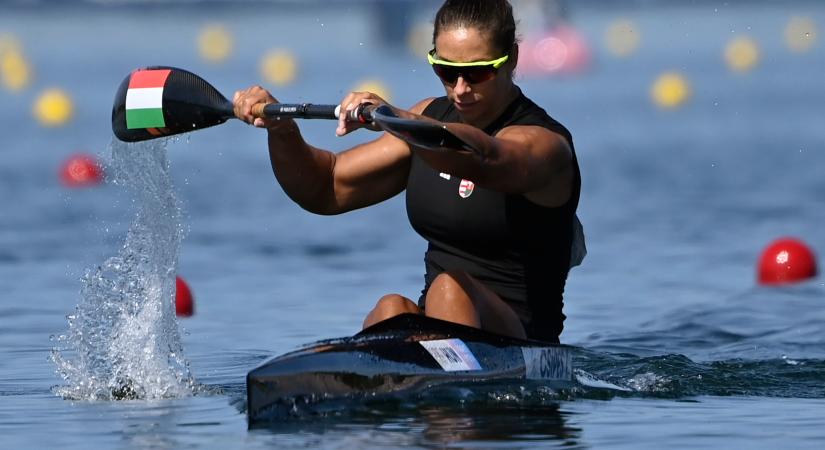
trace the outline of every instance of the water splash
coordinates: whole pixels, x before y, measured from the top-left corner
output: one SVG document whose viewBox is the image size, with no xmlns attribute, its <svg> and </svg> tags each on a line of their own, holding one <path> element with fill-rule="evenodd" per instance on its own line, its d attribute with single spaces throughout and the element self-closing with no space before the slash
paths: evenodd
<svg viewBox="0 0 825 450">
<path fill-rule="evenodd" d="M 184 355 L 174 310 L 175 279 L 179 251 L 183 233 L 180 208 L 172 187 L 166 155 L 166 141 L 156 140 L 137 144 L 112 143 L 112 183 L 125 187 L 134 192 L 138 212 L 128 231 L 125 242 L 117 255 L 108 259 L 99 267 L 87 270 L 82 278 L 81 299 L 74 313 L 68 316 L 69 331 L 55 338 L 57 345 L 50 356 L 67 385 L 55 387 L 55 392 L 64 398 L 96 400 L 176 398 L 192 395 L 197 388 Z"/>
</svg>

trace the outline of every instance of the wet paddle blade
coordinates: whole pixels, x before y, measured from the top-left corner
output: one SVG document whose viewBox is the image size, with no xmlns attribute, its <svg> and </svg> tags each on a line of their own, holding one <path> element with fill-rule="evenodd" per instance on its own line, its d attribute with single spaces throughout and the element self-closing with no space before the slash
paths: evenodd
<svg viewBox="0 0 825 450">
<path fill-rule="evenodd" d="M 133 142 L 148 140 L 197 130 L 220 124 L 233 117 L 232 104 L 216 89 L 200 77 L 185 70 L 163 66 L 154 66 L 135 70 L 124 79 L 119 88 L 115 97 L 112 113 L 112 128 L 115 135 L 120 141 Z"/>
</svg>

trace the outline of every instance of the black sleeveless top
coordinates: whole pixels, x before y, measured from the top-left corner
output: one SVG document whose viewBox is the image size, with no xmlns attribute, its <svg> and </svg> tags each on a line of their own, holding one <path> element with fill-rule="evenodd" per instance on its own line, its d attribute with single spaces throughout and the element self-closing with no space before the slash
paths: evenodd
<svg viewBox="0 0 825 450">
<path fill-rule="evenodd" d="M 426 291 L 437 275 L 446 270 L 463 270 L 490 288 L 512 307 L 524 324 L 528 337 L 557 343 L 564 321 L 562 296 L 570 265 L 575 215 L 579 200 L 581 180 L 576 156 L 573 150 L 573 188 L 568 202 L 560 207 L 542 207 L 527 200 L 523 195 L 502 193 L 476 186 L 471 182 L 433 169 L 414 153 L 406 190 L 407 213 L 412 227 L 429 243 L 425 258 L 426 271 L 424 288 L 419 304 L 423 309 Z M 544 127 L 563 136 L 573 149 L 572 136 L 568 130 L 521 93 L 493 123 L 483 130 L 492 136 L 505 127 L 513 125 L 534 125 Z M 462 121 L 452 102 L 444 96 L 432 101 L 424 111 L 424 115 L 446 123 Z"/>
</svg>

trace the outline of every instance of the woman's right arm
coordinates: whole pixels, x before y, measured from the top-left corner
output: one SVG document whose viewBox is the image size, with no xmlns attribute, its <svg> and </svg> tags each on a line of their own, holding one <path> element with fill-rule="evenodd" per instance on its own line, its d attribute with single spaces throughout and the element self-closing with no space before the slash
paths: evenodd
<svg viewBox="0 0 825 450">
<path fill-rule="evenodd" d="M 405 189 L 408 175 L 411 153 L 408 143 L 385 133 L 375 140 L 336 154 L 310 145 L 304 140 L 295 121 L 256 118 L 251 115 L 252 106 L 259 103 L 271 103 L 278 102 L 265 90 L 257 85 L 244 91 L 236 92 L 234 99 L 235 113 L 241 119 L 258 127 L 267 129 L 270 158 L 274 174 L 288 196 L 306 210 L 323 215 L 338 214 L 371 205 L 393 197 Z M 342 103 L 342 110 L 356 106 L 362 101 L 385 102 L 378 97 L 367 93 L 354 93 L 347 96 Z M 339 136 L 352 131 L 358 126 L 339 122 Z"/>
</svg>

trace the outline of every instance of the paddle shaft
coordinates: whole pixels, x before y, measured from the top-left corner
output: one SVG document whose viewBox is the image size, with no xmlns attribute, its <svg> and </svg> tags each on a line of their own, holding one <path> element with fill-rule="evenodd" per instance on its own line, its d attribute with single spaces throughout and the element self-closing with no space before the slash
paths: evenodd
<svg viewBox="0 0 825 450">
<path fill-rule="evenodd" d="M 386 105 L 378 106 L 364 102 L 356 108 L 347 112 L 347 120 L 355 122 L 375 124 L 385 131 L 405 141 L 423 148 L 436 149 L 448 148 L 465 150 L 474 152 L 478 150 L 471 144 L 458 137 L 447 129 L 446 125 L 440 124 L 435 125 L 417 120 L 400 118 Z M 334 119 L 340 118 L 340 105 L 295 104 L 273 103 L 253 105 L 252 116 L 266 118 Z"/>
<path fill-rule="evenodd" d="M 269 104 L 258 104 L 253 106 L 251 112 L 253 116 L 263 118 L 288 118 L 337 120 L 340 116 L 340 105 L 335 105 L 313 104 L 308 103 L 300 104 L 276 103 Z M 348 113 L 349 120 L 365 123 L 372 121 L 371 112 L 372 110 L 371 105 L 364 104 Z"/>
</svg>

